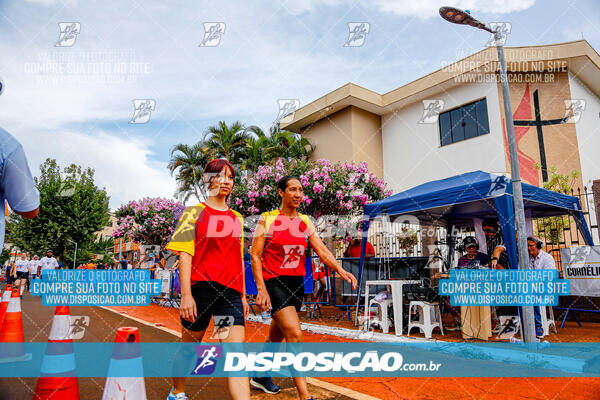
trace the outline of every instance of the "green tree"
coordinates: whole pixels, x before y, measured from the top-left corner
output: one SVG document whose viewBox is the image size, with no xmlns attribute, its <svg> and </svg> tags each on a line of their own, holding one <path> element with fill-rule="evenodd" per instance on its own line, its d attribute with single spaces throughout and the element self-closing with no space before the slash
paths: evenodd
<svg viewBox="0 0 600 400">
<path fill-rule="evenodd" d="M 4 264 L 10 257 L 10 249 L 6 248 L 4 249 L 3 249 L 0 255 L 0 269 Z"/>
<path fill-rule="evenodd" d="M 48 158 L 40 167 L 40 176 L 35 178 L 35 184 L 40 193 L 40 211 L 38 216 L 31 220 L 25 219 L 15 214 L 10 214 L 8 226 L 8 238 L 11 243 L 24 250 L 36 254 L 43 255 L 48 248 L 53 249 L 55 255 L 60 256 L 65 265 L 72 265 L 73 261 L 74 246 L 69 240 L 77 242 L 78 246 L 78 260 L 80 253 L 84 258 L 93 249 L 96 238 L 96 233 L 109 223 L 109 198 L 105 190 L 97 187 L 94 182 L 94 170 L 73 164 L 66 167 L 62 170 L 54 159 Z"/>
<path fill-rule="evenodd" d="M 194 196 L 198 202 L 202 202 L 203 192 L 203 176 L 204 166 L 212 159 L 207 146 L 202 141 L 194 145 L 178 144 L 173 147 L 171 151 L 171 159 L 167 167 L 172 175 L 176 173 L 175 177 L 177 184 L 175 197 L 185 203 L 190 197 Z"/>
<path fill-rule="evenodd" d="M 260 128 L 256 126 L 252 126 L 247 129 L 248 132 L 252 133 L 257 137 L 251 136 L 246 140 L 246 146 L 243 152 L 242 167 L 247 170 L 256 173 L 258 167 L 275 161 L 276 159 L 281 158 L 287 161 L 294 159 L 306 162 L 314 151 L 314 146 L 305 138 L 303 138 L 299 135 L 289 131 L 281 131 L 277 125 L 272 126 L 267 134 Z"/>
<path fill-rule="evenodd" d="M 237 164 L 241 163 L 243 150 L 246 145 L 246 140 L 248 136 L 242 122 L 235 122 L 228 126 L 224 121 L 220 121 L 215 125 L 208 127 L 204 140 L 208 149 L 209 154 L 214 158 L 225 158 L 233 164 Z"/>
<path fill-rule="evenodd" d="M 293 159 L 302 160 L 308 160 L 310 156 L 314 151 L 314 146 L 305 138 L 300 135 L 293 132 L 276 129 L 271 132 L 272 141 L 275 143 L 270 154 L 274 158 L 278 158 L 280 157 L 289 161 Z"/>
<path fill-rule="evenodd" d="M 535 235 L 550 241 L 553 245 L 558 245 L 565 229 L 570 227 L 570 220 L 568 216 L 557 216 L 538 219 L 535 225 Z M 579 171 L 575 170 L 568 174 L 559 174 L 556 167 L 550 167 L 550 177 L 548 181 L 543 183 L 543 188 L 565 194 L 571 195 L 573 190 L 580 175 Z M 536 163 L 536 170 L 541 168 Z"/>
<path fill-rule="evenodd" d="M 255 173 L 260 165 L 265 165 L 274 158 L 276 145 L 272 138 L 272 129 L 268 136 L 259 126 L 251 126 L 247 128 L 247 132 L 252 133 L 246 140 L 246 145 L 242 153 L 242 160 L 241 165 L 243 169 Z"/>
</svg>

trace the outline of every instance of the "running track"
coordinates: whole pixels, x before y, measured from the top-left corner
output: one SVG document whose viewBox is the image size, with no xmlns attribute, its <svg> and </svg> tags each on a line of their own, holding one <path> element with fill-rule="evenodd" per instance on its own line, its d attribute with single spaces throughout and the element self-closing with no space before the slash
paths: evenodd
<svg viewBox="0 0 600 400">
<path fill-rule="evenodd" d="M 600 400 L 600 378 L 393 378 L 328 378 L 311 381 L 311 388 L 316 398 L 341 400 L 352 399 L 368 400 L 379 399 L 391 400 L 404 399 L 446 399 L 450 400 L 475 399 L 498 400 L 514 399 L 533 400 L 575 399 Z M 71 307 L 71 315 L 87 315 L 91 317 L 91 322 L 83 340 L 87 342 L 112 342 L 117 328 L 121 326 L 134 326 L 139 328 L 141 340 L 145 342 L 171 342 L 177 338 L 170 332 L 178 327 L 177 310 L 167 310 L 154 305 L 147 307 L 129 307 L 115 308 L 111 311 L 97 307 Z M 43 342 L 47 340 L 55 308 L 41 306 L 41 300 L 26 294 L 22 303 L 25 340 Z M 188 395 L 192 399 L 228 399 L 225 378 L 199 378 L 188 380 Z M 29 399 L 33 396 L 36 378 L 0 378 L 0 399 Z M 101 399 L 105 378 L 80 378 L 79 382 L 81 399 Z M 145 378 L 148 399 L 165 399 L 170 387 L 170 378 Z M 253 391 L 253 399 L 275 399 L 280 400 L 295 399 L 295 391 L 289 378 L 276 381 L 283 387 L 282 393 L 274 397 Z M 261 323 L 247 323 L 247 337 L 249 341 L 262 342 L 266 337 L 268 328 Z M 332 336 L 305 334 L 305 341 L 341 341 Z M 156 328 L 155 323 L 162 325 Z"/>
</svg>

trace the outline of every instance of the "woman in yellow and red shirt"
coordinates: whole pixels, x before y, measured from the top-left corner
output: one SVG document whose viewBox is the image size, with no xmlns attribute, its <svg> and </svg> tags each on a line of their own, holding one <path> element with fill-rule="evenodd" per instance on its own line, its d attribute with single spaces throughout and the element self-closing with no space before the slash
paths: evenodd
<svg viewBox="0 0 600 400">
<path fill-rule="evenodd" d="M 181 289 L 181 298 L 180 313 L 182 328 L 182 342 L 201 342 L 212 316 L 223 316 L 228 326 L 222 326 L 222 321 L 215 321 L 215 325 L 229 330 L 223 342 L 243 342 L 245 338 L 244 322 L 249 310 L 245 294 L 243 254 L 243 219 L 241 215 L 227 206 L 227 198 L 232 191 L 235 177 L 233 167 L 227 160 L 217 159 L 208 163 L 205 169 L 205 180 L 208 187 L 209 196 L 206 202 L 185 209 L 166 248 L 179 256 L 179 266 Z M 249 399 L 249 387 L 248 378 L 235 378 L 229 377 L 228 383 L 231 396 L 235 399 Z M 173 378 L 174 386 L 167 400 L 185 400 L 185 378 Z"/>
<path fill-rule="evenodd" d="M 303 197 L 303 189 L 299 178 L 287 175 L 278 182 L 278 193 L 283 202 L 279 209 L 262 214 L 255 231 L 251 249 L 252 269 L 258 291 L 256 302 L 264 311 L 270 309 L 272 316 L 269 332 L 269 342 L 282 342 L 284 338 L 289 343 L 302 342 L 302 334 L 298 313 L 302 304 L 304 292 L 303 278 L 305 274 L 305 252 L 309 244 L 325 264 L 338 273 L 340 277 L 349 283 L 356 289 L 357 282 L 355 277 L 340 266 L 333 255 L 322 242 L 308 216 L 298 213 L 297 209 L 300 205 Z M 279 387 L 268 377 L 255 377 L 250 380 L 251 385 L 268 393 L 278 393 Z M 311 399 L 305 377 L 293 377 L 301 399 Z"/>
</svg>

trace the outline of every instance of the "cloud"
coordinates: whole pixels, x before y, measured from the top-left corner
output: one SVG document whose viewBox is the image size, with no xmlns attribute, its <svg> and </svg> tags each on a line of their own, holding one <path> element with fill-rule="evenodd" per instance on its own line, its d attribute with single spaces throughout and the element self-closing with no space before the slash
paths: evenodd
<svg viewBox="0 0 600 400">
<path fill-rule="evenodd" d="M 51 131 L 31 131 L 24 134 L 19 128 L 7 129 L 23 143 L 33 175 L 39 175 L 39 166 L 47 157 L 56 159 L 61 167 L 74 163 L 86 167 L 92 167 L 95 171 L 95 184 L 100 187 L 105 187 L 110 197 L 110 208 L 114 209 L 125 202 L 146 197 L 163 197 L 172 198 L 175 188 L 175 182 L 166 168 L 166 164 L 152 160 L 153 155 L 149 149 L 151 143 L 134 138 L 120 137 L 104 131 L 96 130 L 92 136 L 69 130 Z"/>
</svg>

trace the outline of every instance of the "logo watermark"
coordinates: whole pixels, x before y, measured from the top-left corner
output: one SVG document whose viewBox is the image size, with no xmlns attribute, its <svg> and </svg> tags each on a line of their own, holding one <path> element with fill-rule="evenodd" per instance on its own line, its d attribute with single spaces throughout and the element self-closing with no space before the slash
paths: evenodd
<svg viewBox="0 0 600 400">
<path fill-rule="evenodd" d="M 424 108 L 422 118 L 417 122 L 420 124 L 424 124 L 437 123 L 440 112 L 443 110 L 444 105 L 444 101 L 440 99 L 436 99 L 432 100 L 423 100 L 423 104 Z"/>
<path fill-rule="evenodd" d="M 199 47 L 215 47 L 219 45 L 222 37 L 225 33 L 226 25 L 224 22 L 207 22 L 203 24 L 205 33 L 203 39 L 199 45 Z"/>
<path fill-rule="evenodd" d="M 295 245 L 283 245 L 284 255 L 284 259 L 281 268 L 284 269 L 296 269 L 300 264 L 301 258 L 305 251 L 305 247 L 301 245 Z"/>
<path fill-rule="evenodd" d="M 210 339 L 215 340 L 225 340 L 229 335 L 229 328 L 233 325 L 234 317 L 230 315 L 221 316 L 213 315 L 214 322 L 215 328 L 214 326 L 214 331 L 210 338 Z"/>
<path fill-rule="evenodd" d="M 499 175 L 495 177 L 494 177 L 490 184 L 490 188 L 487 194 L 488 197 L 494 197 L 501 194 L 505 193 L 507 185 L 507 181 L 506 177 Z"/>
<path fill-rule="evenodd" d="M 76 41 L 77 37 L 81 31 L 81 24 L 78 22 L 59 22 L 59 36 L 58 40 L 55 44 L 55 47 L 70 47 L 74 45 Z"/>
<path fill-rule="evenodd" d="M 72 197 L 75 192 L 75 185 L 71 182 L 65 181 L 61 181 L 59 184 L 59 188 L 57 194 L 60 197 Z"/>
<path fill-rule="evenodd" d="M 76 340 L 82 339 L 84 335 L 86 328 L 88 328 L 90 324 L 90 316 L 70 316 L 70 327 L 71 339 Z"/>
<path fill-rule="evenodd" d="M 294 119 L 296 109 L 297 111 L 300 107 L 300 103 L 299 99 L 278 99 L 279 111 L 276 121 L 280 123 L 291 123 Z"/>
<path fill-rule="evenodd" d="M 134 112 L 129 124 L 140 124 L 147 123 L 150 119 L 151 114 L 155 109 L 155 105 L 156 103 L 154 99 L 133 99 L 134 108 Z"/>
<path fill-rule="evenodd" d="M 586 101 L 583 99 L 571 99 L 569 100 L 564 100 L 565 108 L 565 112 L 564 119 L 566 123 L 577 123 L 581 117 L 582 114 L 585 109 L 586 105 Z"/>
<path fill-rule="evenodd" d="M 150 63 L 141 61 L 134 51 L 101 49 L 90 51 L 78 51 L 72 50 L 68 52 L 57 49 L 36 52 L 33 58 L 23 62 L 23 73 L 29 76 L 30 80 L 37 83 L 61 85 L 66 84 L 88 83 L 117 84 L 136 83 L 138 75 L 147 75 L 151 73 Z"/>
<path fill-rule="evenodd" d="M 489 24 L 492 31 L 497 33 L 491 33 L 490 37 L 486 43 L 486 46 L 504 46 L 507 38 L 511 31 L 512 27 L 511 23 L 507 22 L 493 22 Z"/>
<path fill-rule="evenodd" d="M 361 47 L 365 42 L 367 34 L 370 32 L 370 23 L 366 22 L 349 22 L 348 24 L 349 34 L 348 38 L 344 44 L 344 47 Z"/>
<path fill-rule="evenodd" d="M 196 350 L 198 358 L 194 369 L 191 374 L 194 375 L 208 375 L 212 374 L 215 370 L 216 366 L 216 360 L 220 358 L 222 354 L 222 350 L 221 346 L 215 345 L 203 345 L 201 346 L 196 346 Z"/>
</svg>

